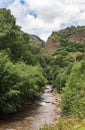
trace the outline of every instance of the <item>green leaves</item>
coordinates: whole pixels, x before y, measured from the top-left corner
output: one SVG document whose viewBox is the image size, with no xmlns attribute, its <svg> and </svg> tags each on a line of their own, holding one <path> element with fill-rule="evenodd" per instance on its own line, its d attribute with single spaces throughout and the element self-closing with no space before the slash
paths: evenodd
<svg viewBox="0 0 85 130">
<path fill-rule="evenodd" d="M 48 79 L 48 81 L 54 85 L 58 92 L 60 92 L 62 95 L 62 102 L 61 104 L 63 112 L 65 115 L 69 115 L 73 114 L 74 115 L 78 115 L 84 117 L 85 115 L 85 77 L 85 42 L 84 38 L 85 32 L 85 26 L 79 27 L 70 27 L 65 29 L 58 32 L 53 32 L 51 36 L 49 38 L 49 44 L 51 44 L 51 40 L 54 44 L 56 39 L 57 39 L 60 44 L 60 46 L 56 51 L 55 50 L 51 56 L 51 60 L 52 59 L 48 64 L 47 68 L 45 68 L 46 75 Z"/>
<path fill-rule="evenodd" d="M 29 37 L 29 35 L 21 31 L 19 26 L 16 25 L 16 20 L 9 10 L 4 9 L 0 9 L 0 111 L 3 112 L 8 113 L 16 111 L 22 108 L 26 105 L 33 101 L 37 97 L 39 97 L 47 80 L 45 79 L 43 69 L 41 68 L 39 63 L 41 63 L 40 59 L 38 58 L 40 53 L 40 55 L 42 55 L 42 51 L 41 48 L 37 47 L 35 46 L 37 45 L 30 44 Z"/>
<path fill-rule="evenodd" d="M 40 92 L 42 91 L 42 88 L 46 82 L 46 80 L 44 76 L 43 75 L 43 71 L 40 66 L 29 66 L 27 65 L 23 62 L 19 62 L 14 64 L 9 60 L 8 56 L 3 53 L 0 53 L 0 107 L 2 111 L 9 112 L 17 111 L 17 109 L 21 109 L 19 108 L 23 107 L 23 102 L 24 104 L 24 105 L 29 103 L 29 101 L 33 100 L 33 98 L 40 96 Z"/>
<path fill-rule="evenodd" d="M 85 87 L 85 82 L 84 84 L 85 79 L 82 78 L 85 77 L 85 71 L 83 74 L 82 71 L 81 72 L 83 65 L 82 67 L 82 62 L 76 62 L 73 67 L 71 71 L 71 73 L 69 77 L 65 88 L 64 89 L 62 99 L 62 104 L 61 102 L 62 106 L 63 112 L 68 115 L 69 114 L 71 114 L 81 116 L 85 116 L 85 109 L 84 111 L 85 105 L 85 93 L 84 95 Z"/>
</svg>

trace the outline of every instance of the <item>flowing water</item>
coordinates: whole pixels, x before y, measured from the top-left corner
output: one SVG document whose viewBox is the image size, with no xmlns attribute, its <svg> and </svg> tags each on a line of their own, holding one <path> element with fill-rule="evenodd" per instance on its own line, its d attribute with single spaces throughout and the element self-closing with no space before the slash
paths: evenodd
<svg viewBox="0 0 85 130">
<path fill-rule="evenodd" d="M 41 97 L 41 101 L 37 101 L 36 104 L 30 107 L 24 111 L 17 113 L 10 118 L 4 121 L 1 121 L 0 124 L 0 130 L 40 130 L 38 129 L 42 127 L 46 124 L 53 124 L 56 119 L 57 115 L 56 111 L 54 110 L 56 110 L 56 106 L 55 104 L 56 98 L 52 92 L 52 87 L 53 86 L 49 85 L 48 86 L 47 85 L 44 93 L 43 93 Z"/>
</svg>

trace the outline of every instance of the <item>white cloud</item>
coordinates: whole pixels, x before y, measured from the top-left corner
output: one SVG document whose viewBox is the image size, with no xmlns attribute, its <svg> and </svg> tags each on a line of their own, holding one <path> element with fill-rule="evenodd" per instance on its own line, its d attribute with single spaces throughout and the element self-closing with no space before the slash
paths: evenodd
<svg viewBox="0 0 85 130">
<path fill-rule="evenodd" d="M 55 31 L 60 29 L 62 24 L 68 25 L 76 23 L 79 25 L 85 25 L 85 0 L 24 0 L 25 4 L 21 4 L 20 1 L 21 0 L 13 0 L 15 1 L 11 4 L 10 4 L 8 8 L 10 8 L 12 12 L 12 14 L 16 17 L 17 21 L 17 25 L 18 23 L 21 27 L 22 25 L 22 30 L 26 32 L 35 34 L 42 38 L 42 39 L 46 40 L 49 35 L 50 35 L 52 31 Z M 29 13 L 30 11 L 34 11 L 37 15 L 37 17 L 36 19 L 31 15 Z"/>
</svg>

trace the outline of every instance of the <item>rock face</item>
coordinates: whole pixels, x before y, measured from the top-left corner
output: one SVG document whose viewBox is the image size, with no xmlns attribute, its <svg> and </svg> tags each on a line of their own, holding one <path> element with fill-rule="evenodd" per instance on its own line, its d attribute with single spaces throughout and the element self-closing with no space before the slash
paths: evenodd
<svg viewBox="0 0 85 130">
<path fill-rule="evenodd" d="M 60 47 L 60 43 L 58 39 L 48 39 L 47 44 L 46 42 L 45 50 L 47 53 L 51 53 L 56 50 L 56 49 Z"/>
<path fill-rule="evenodd" d="M 51 35 L 50 37 L 49 35 L 49 37 L 46 44 L 45 49 L 45 50 L 47 53 L 51 53 L 55 51 L 62 46 L 61 43 L 62 41 L 65 42 L 63 41 L 67 42 L 65 41 L 69 42 L 78 43 L 82 43 L 83 42 L 84 44 L 85 40 L 85 26 L 79 27 L 81 26 L 75 27 L 71 26 L 73 27 L 68 27 L 65 29 L 61 30 L 57 32 L 53 32 Z"/>
<path fill-rule="evenodd" d="M 72 42 L 80 43 L 81 42 L 85 42 L 85 30 L 82 32 L 76 32 L 76 33 L 69 36 L 68 39 Z"/>
</svg>

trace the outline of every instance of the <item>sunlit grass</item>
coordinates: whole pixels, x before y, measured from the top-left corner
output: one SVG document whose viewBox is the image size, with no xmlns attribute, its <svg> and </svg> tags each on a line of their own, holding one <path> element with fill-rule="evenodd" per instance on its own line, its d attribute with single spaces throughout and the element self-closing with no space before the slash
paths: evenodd
<svg viewBox="0 0 85 130">
<path fill-rule="evenodd" d="M 85 119 L 80 119 L 76 117 L 71 117 L 67 118 L 59 118 L 57 122 L 54 126 L 50 126 L 46 125 L 42 128 L 39 130 L 85 130 Z"/>
</svg>

